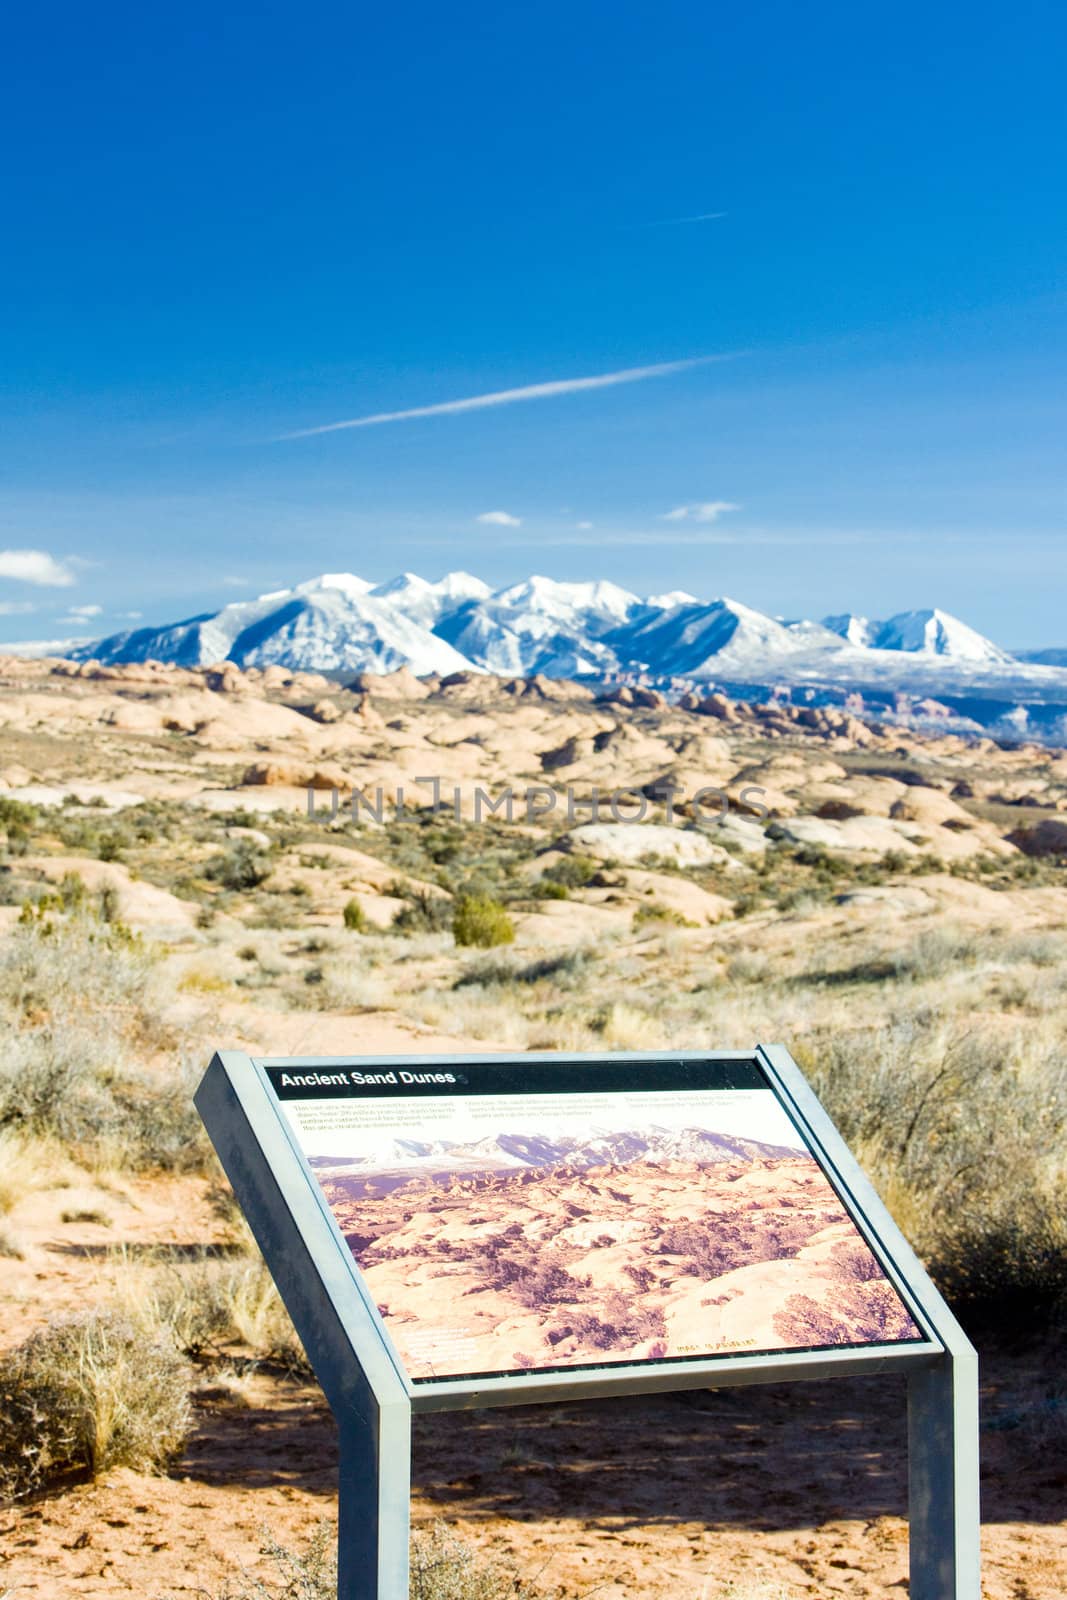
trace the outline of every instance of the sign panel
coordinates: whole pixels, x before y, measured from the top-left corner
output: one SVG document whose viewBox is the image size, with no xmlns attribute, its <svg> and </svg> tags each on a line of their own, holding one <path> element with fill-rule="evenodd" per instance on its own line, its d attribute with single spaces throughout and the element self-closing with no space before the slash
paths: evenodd
<svg viewBox="0 0 1067 1600">
<path fill-rule="evenodd" d="M 503 1064 L 479 1060 L 429 1065 L 263 1064 L 281 1110 L 339 1227 L 413 1384 L 690 1361 L 713 1357 L 923 1345 L 929 1337 L 817 1157 L 814 1148 L 756 1060 L 658 1057 Z"/>
</svg>

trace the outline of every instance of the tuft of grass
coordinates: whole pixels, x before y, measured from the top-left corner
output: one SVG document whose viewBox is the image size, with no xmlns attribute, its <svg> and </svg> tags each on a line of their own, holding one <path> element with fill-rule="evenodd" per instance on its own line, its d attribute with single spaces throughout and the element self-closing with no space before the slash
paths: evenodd
<svg viewBox="0 0 1067 1600">
<path fill-rule="evenodd" d="M 0 1224 L 0 1258 L 15 1259 L 19 1260 L 24 1259 L 24 1252 L 21 1241 L 9 1228 L 4 1225 Z"/>
<path fill-rule="evenodd" d="M 503 905 L 489 896 L 466 895 L 457 900 L 452 921 L 452 930 L 456 945 L 489 948 L 512 943 L 515 937 L 515 926 Z"/>
<path fill-rule="evenodd" d="M 150 1340 L 131 1320 L 108 1308 L 57 1320 L 0 1359 L 0 1492 L 10 1497 L 22 1496 L 72 1476 L 94 1477 L 116 1465 L 143 1471 L 161 1470 L 181 1449 L 192 1421 L 188 1395 L 189 1368 L 171 1345 Z"/>
<path fill-rule="evenodd" d="M 635 931 L 650 923 L 666 924 L 672 926 L 692 928 L 700 926 L 676 910 L 654 901 L 639 904 L 633 915 L 633 927 Z"/>
<path fill-rule="evenodd" d="M 155 1282 L 133 1279 L 123 1285 L 132 1316 L 157 1337 L 166 1332 L 185 1355 L 196 1361 L 220 1355 L 225 1347 L 239 1345 L 252 1352 L 257 1359 L 276 1362 L 292 1373 L 310 1374 L 306 1356 L 276 1288 L 259 1255 L 251 1258 L 208 1260 L 173 1268 Z"/>
<path fill-rule="evenodd" d="M 369 920 L 359 900 L 353 897 L 344 906 L 342 915 L 344 926 L 347 930 L 361 934 L 366 933 L 370 927 Z"/>
</svg>

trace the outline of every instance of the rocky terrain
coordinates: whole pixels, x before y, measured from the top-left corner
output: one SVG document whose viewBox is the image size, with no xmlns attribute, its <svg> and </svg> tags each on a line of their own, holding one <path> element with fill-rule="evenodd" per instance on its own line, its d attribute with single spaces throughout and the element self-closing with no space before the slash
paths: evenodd
<svg viewBox="0 0 1067 1600">
<path fill-rule="evenodd" d="M 687 1355 L 886 1341 L 920 1336 L 813 1160 L 797 1156 L 744 1163 L 636 1160 L 623 1166 L 542 1169 L 442 1183 L 418 1177 L 382 1196 L 365 1194 L 365 1181 L 325 1175 L 320 1180 L 413 1378 L 676 1358 Z"/>
<path fill-rule="evenodd" d="M 714 693 L 671 705 L 653 690 L 484 674 L 369 677 L 351 687 L 282 668 L 115 666 L 7 659 L 0 666 L 0 1352 L 74 1311 L 116 1305 L 188 1361 L 193 1425 L 163 1477 L 139 1466 L 75 1472 L 0 1509 L 0 1591 L 35 1597 L 221 1594 L 238 1566 L 263 1572 L 263 1524 L 297 1544 L 334 1505 L 332 1428 L 188 1111 L 189 1088 L 218 1043 L 273 1054 L 740 1047 L 779 1037 L 793 1049 L 838 1124 L 983 1349 L 986 1600 L 1053 1600 L 1067 1590 L 1062 1343 L 1067 1284 L 1063 1152 L 1067 1135 L 1067 756 L 1044 745 L 915 733 L 835 707 L 753 706 Z M 714 1596 L 728 1574 L 787 1596 L 898 1595 L 906 1569 L 902 1394 L 863 1384 L 643 1401 L 422 1420 L 417 1431 L 416 1517 L 447 1516 L 485 1548 L 508 1549 L 562 1596 Z M 795 1258 L 692 1274 L 684 1249 L 642 1259 L 657 1283 L 627 1303 L 704 1330 L 713 1315 L 729 1338 L 769 1336 L 741 1319 L 742 1295 L 711 1309 L 685 1302 L 722 1296 L 736 1272 L 784 1272 Z M 821 1206 L 780 1206 L 797 1174 L 786 1161 L 737 1180 L 767 1185 L 763 1202 L 809 1227 Z M 829 1221 L 793 1243 L 835 1273 L 841 1244 Z M 645 1226 L 660 1225 L 629 1164 L 606 1181 L 631 1195 Z M 477 791 L 512 787 L 515 815 L 476 813 Z M 590 819 L 592 788 L 631 792 L 618 811 Z M 573 1266 L 592 1278 L 615 1246 L 577 1246 Z M 544 1331 L 529 1320 L 508 1344 L 525 1355 Z M 459 911 L 494 907 L 463 944 Z M 469 1267 L 502 1312 L 528 1314 Z M 445 1194 L 440 1205 L 485 1206 L 485 1194 Z M 706 1205 L 737 1163 L 708 1171 Z M 591 1313 L 618 1337 L 603 1292 Z M 425 1222 L 435 1236 L 450 1225 L 438 1209 Z M 586 1171 L 566 1180 L 578 1206 Z M 629 1345 L 666 1337 L 649 1324 Z M 448 809 L 432 810 L 432 776 Z"/>
</svg>

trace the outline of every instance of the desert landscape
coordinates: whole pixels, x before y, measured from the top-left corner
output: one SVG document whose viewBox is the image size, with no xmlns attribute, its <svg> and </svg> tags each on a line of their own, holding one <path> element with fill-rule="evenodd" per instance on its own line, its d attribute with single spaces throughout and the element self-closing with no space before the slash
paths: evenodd
<svg viewBox="0 0 1067 1600">
<path fill-rule="evenodd" d="M 301 1552 L 335 1508 L 333 1426 L 192 1110 L 189 1093 L 218 1044 L 274 1055 L 740 1047 L 780 1038 L 793 1053 L 982 1351 L 985 1590 L 988 1600 L 1053 1600 L 1067 1589 L 1064 1160 L 1067 1119 L 1067 756 L 1040 744 L 917 732 L 831 708 L 746 704 L 713 692 L 682 707 L 649 690 L 470 674 L 335 681 L 310 673 L 14 660 L 0 662 L 0 1214 L 0 1397 L 4 1418 L 0 1592 L 25 1597 L 232 1596 L 285 1592 L 269 1540 Z M 513 1559 L 527 1584 L 557 1598 L 898 1595 L 907 1573 L 903 1393 L 866 1380 L 421 1419 L 416 1430 L 416 1524 L 445 1520 L 482 1558 Z M 782 1220 L 780 1260 L 701 1259 L 706 1234 L 679 1213 L 692 1170 L 621 1163 L 534 1181 L 500 1178 L 521 1232 L 470 1263 L 407 1249 L 448 1242 L 455 1226 L 498 1230 L 492 1189 L 339 1198 L 383 1304 L 398 1286 L 511 1318 L 507 1354 L 536 1359 L 550 1333 L 561 1361 L 602 1358 L 692 1337 L 809 1339 L 814 1313 L 791 1304 L 790 1275 L 805 1258 L 840 1297 L 851 1333 L 867 1326 L 873 1282 L 805 1160 L 777 1153 L 701 1168 L 701 1204 L 710 1214 L 741 1192 Z M 560 1271 L 583 1281 L 581 1328 L 561 1297 L 543 1320 L 517 1301 L 526 1255 L 544 1222 L 564 1236 Z M 641 1261 L 654 1280 L 613 1300 L 626 1265 L 573 1214 L 593 1184 L 611 1224 L 646 1229 Z M 550 815 L 474 818 L 474 790 L 549 784 L 561 797 Z M 588 815 L 591 787 L 634 789 L 647 802 L 642 823 Z M 751 1274 L 779 1274 L 769 1329 L 736 1292 Z M 380 789 L 426 801 L 353 821 L 349 797 Z M 695 820 L 692 795 L 712 784 L 728 798 L 725 815 Z M 92 1431 L 70 1374 L 92 1369 Z M 425 774 L 437 774 L 447 809 L 434 810 Z"/>
<path fill-rule="evenodd" d="M 765 1147 L 740 1160 L 725 1151 L 698 1151 L 715 1140 L 705 1129 L 687 1129 L 623 1164 L 586 1163 L 565 1151 L 556 1164 L 443 1178 L 432 1170 L 398 1183 L 391 1173 L 377 1194 L 375 1176 L 324 1160 L 315 1162 L 323 1188 L 413 1378 L 588 1366 L 734 1352 L 891 1342 L 922 1337 L 811 1156 Z"/>
</svg>

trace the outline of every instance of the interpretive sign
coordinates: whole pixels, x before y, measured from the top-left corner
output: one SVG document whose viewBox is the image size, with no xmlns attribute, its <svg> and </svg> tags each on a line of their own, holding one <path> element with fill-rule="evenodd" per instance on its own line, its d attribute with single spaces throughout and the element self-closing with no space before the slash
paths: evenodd
<svg viewBox="0 0 1067 1600">
<path fill-rule="evenodd" d="M 573 1062 L 521 1067 L 474 1062 L 442 1070 L 387 1069 L 302 1072 L 269 1065 L 268 1080 L 363 1276 L 407 1374 L 415 1382 L 584 1369 L 759 1351 L 823 1350 L 929 1341 L 916 1309 L 909 1306 L 755 1060 Z"/>
<path fill-rule="evenodd" d="M 317 1060 L 216 1056 L 197 1095 L 198 1106 L 339 1421 L 342 1439 L 341 1597 L 346 1600 L 407 1600 L 409 1414 L 420 1411 L 898 1369 L 909 1373 L 911 1402 L 912 1600 L 977 1600 L 977 1443 L 974 1353 L 783 1049 L 763 1048 L 750 1053 L 483 1056 Z"/>
</svg>

